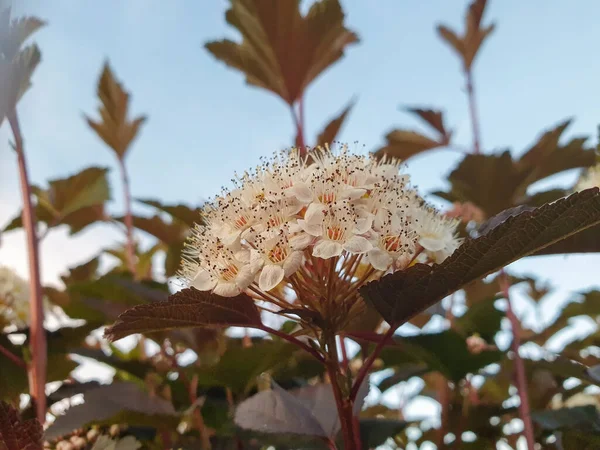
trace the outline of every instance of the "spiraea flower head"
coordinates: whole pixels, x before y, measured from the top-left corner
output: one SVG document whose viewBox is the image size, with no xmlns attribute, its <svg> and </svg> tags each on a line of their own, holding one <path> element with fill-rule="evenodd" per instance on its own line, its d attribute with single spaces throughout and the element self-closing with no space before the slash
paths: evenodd
<svg viewBox="0 0 600 450">
<path fill-rule="evenodd" d="M 291 300 L 314 309 L 356 300 L 361 283 L 380 277 L 385 273 L 404 269 L 419 257 L 426 263 L 440 262 L 454 251 L 460 243 L 454 235 L 459 221 L 443 216 L 424 202 L 410 185 L 410 177 L 402 172 L 399 160 L 352 154 L 345 145 L 335 151 L 327 147 L 311 150 L 310 162 L 295 149 L 277 153 L 254 170 L 235 177 L 233 190 L 225 190 L 203 209 L 204 225 L 197 225 L 185 249 L 182 276 L 191 287 L 225 296 L 233 296 L 246 292 L 256 298 L 284 307 L 289 300 L 281 297 L 282 285 L 295 292 Z"/>
<path fill-rule="evenodd" d="M 10 325 L 21 326 L 25 326 L 29 320 L 29 288 L 28 283 L 24 280 L 11 268 L 0 266 L 0 329 L 4 326 Z"/>
</svg>

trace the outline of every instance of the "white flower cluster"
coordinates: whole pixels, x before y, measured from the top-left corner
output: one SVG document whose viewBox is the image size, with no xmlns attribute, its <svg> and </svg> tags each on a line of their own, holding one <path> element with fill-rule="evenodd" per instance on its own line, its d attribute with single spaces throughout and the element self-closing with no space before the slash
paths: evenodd
<svg viewBox="0 0 600 450">
<path fill-rule="evenodd" d="M 590 168 L 582 174 L 574 190 L 576 191 L 580 191 L 596 187 L 600 187 L 600 164 L 598 164 Z"/>
<path fill-rule="evenodd" d="M 344 146 L 338 151 L 331 151 L 328 147 L 315 149 L 310 153 L 313 160 L 309 165 L 296 149 L 279 153 L 252 172 L 236 177 L 234 190 L 226 191 L 203 209 L 204 225 L 197 225 L 186 248 L 182 274 L 193 287 L 225 296 L 234 296 L 250 287 L 263 292 L 270 291 L 300 270 L 305 275 L 303 279 L 308 280 L 319 266 L 316 260 L 329 260 L 328 269 L 347 274 L 346 279 L 351 278 L 348 267 L 351 258 L 355 270 L 359 263 L 368 263 L 376 274 L 403 269 L 418 256 L 428 261 L 440 262 L 458 247 L 460 241 L 454 236 L 458 220 L 446 218 L 425 204 L 415 191 L 409 188 L 409 176 L 400 173 L 400 161 L 355 155 Z"/>
<path fill-rule="evenodd" d="M 29 303 L 30 299 L 29 292 L 29 287 L 26 281 L 21 278 L 15 271 L 7 267 L 0 266 L 0 331 L 2 327 L 2 324 L 7 325 L 25 326 L 29 320 Z"/>
</svg>

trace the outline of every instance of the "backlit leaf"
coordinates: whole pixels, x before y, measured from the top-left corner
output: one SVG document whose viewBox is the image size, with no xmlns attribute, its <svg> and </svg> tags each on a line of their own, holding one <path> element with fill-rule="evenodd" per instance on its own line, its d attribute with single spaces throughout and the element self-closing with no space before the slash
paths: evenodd
<svg viewBox="0 0 600 450">
<path fill-rule="evenodd" d="M 113 326 L 106 329 L 104 336 L 113 341 L 135 333 L 146 333 L 186 327 L 224 327 L 233 326 L 252 327 L 256 328 L 261 326 L 261 320 L 259 312 L 251 297 L 245 294 L 241 294 L 235 297 L 223 297 L 207 292 L 199 291 L 194 288 L 187 288 L 169 297 L 167 301 L 137 306 L 121 314 Z"/>
<path fill-rule="evenodd" d="M 109 147 L 114 150 L 118 158 L 123 160 L 132 142 L 136 137 L 142 124 L 147 120 L 146 116 L 140 116 L 131 120 L 128 118 L 128 114 L 130 95 L 124 89 L 120 82 L 116 79 L 108 62 L 106 62 L 103 68 L 97 87 L 97 94 L 101 104 L 99 107 L 100 121 L 95 121 L 86 116 L 86 120 L 88 124 Z"/>
<path fill-rule="evenodd" d="M 324 129 L 319 135 L 317 139 L 317 145 L 322 146 L 326 144 L 330 144 L 334 142 L 347 116 L 354 105 L 356 100 L 352 100 L 341 113 L 329 122 Z"/>
<path fill-rule="evenodd" d="M 465 70 L 469 72 L 483 42 L 495 28 L 493 24 L 482 28 L 481 23 L 487 1 L 485 0 L 474 0 L 470 5 L 465 18 L 465 29 L 464 34 L 460 35 L 443 25 L 438 26 L 438 32 L 443 39 L 451 46 L 461 59 Z"/>
<path fill-rule="evenodd" d="M 20 417 L 19 413 L 14 407 L 0 400 L 0 450 L 42 450 L 43 447 L 42 442 L 43 430 L 42 426 L 36 419 L 24 420 Z"/>
<path fill-rule="evenodd" d="M 384 155 L 400 159 L 405 160 L 424 151 L 444 146 L 446 144 L 437 140 L 428 137 L 416 131 L 408 130 L 396 129 L 386 135 L 386 145 L 375 152 L 376 156 L 381 157 Z"/>
<path fill-rule="evenodd" d="M 104 385 L 84 392 L 84 403 L 69 408 L 64 415 L 58 416 L 55 422 L 46 430 L 45 439 L 52 439 L 92 424 L 119 423 L 119 419 L 131 425 L 143 425 L 148 424 L 170 426 L 178 424 L 178 416 L 170 402 L 155 396 L 151 396 L 140 388 L 136 383 L 116 382 L 109 385 Z"/>
<path fill-rule="evenodd" d="M 434 129 L 439 135 L 441 139 L 439 140 L 448 144 L 452 133 L 446 129 L 444 124 L 443 115 L 442 111 L 430 109 L 417 108 L 413 107 L 405 108 L 406 111 L 416 115 L 419 117 Z"/>
<path fill-rule="evenodd" d="M 361 288 L 360 292 L 365 300 L 372 303 L 386 321 L 394 325 L 399 325 L 465 285 L 488 274 L 498 270 L 516 260 L 589 227 L 600 223 L 600 194 L 598 189 L 594 188 L 574 194 L 567 198 L 531 211 L 510 218 L 484 236 L 466 241 L 454 254 L 439 265 L 429 266 L 418 264 L 407 269 L 385 276 L 379 281 L 372 282 Z"/>
<path fill-rule="evenodd" d="M 63 224 L 68 225 L 72 235 L 94 222 L 105 219 L 104 210 L 104 203 L 110 199 L 110 195 L 108 183 L 106 176 L 108 168 L 91 167 L 67 178 L 50 180 L 48 190 L 43 190 L 34 186 L 32 190 L 37 200 L 35 208 L 37 222 L 43 222 L 49 227 L 54 227 Z M 4 231 L 11 230 L 22 226 L 21 213 L 5 227 Z"/>
<path fill-rule="evenodd" d="M 176 219 L 191 227 L 196 223 L 201 223 L 202 219 L 201 214 L 201 208 L 193 208 L 183 204 L 171 205 L 166 205 L 156 200 L 148 199 L 137 199 L 138 202 L 150 206 L 167 213 Z"/>
<path fill-rule="evenodd" d="M 313 3 L 305 17 L 299 11 L 299 0 L 284 0 L 276 2 L 269 0 L 230 0 L 230 7 L 226 14 L 226 21 L 242 34 L 241 44 L 228 40 L 208 42 L 205 46 L 216 58 L 245 74 L 248 83 L 271 91 L 291 105 L 300 98 L 309 83 L 319 76 L 324 70 L 343 56 L 343 52 L 347 45 L 358 41 L 358 37 L 344 26 L 344 14 L 338 0 L 325 0 Z"/>
</svg>

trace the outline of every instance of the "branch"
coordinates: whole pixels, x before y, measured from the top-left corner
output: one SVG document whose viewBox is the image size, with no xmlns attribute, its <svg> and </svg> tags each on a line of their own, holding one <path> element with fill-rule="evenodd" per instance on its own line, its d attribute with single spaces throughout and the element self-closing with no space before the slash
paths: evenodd
<svg viewBox="0 0 600 450">
<path fill-rule="evenodd" d="M 512 336 L 513 337 L 511 346 L 515 357 L 515 371 L 517 387 L 520 399 L 519 412 L 520 417 L 524 425 L 524 433 L 527 443 L 528 450 L 533 450 L 535 445 L 533 426 L 531 420 L 526 377 L 524 364 L 519 352 L 521 343 L 520 336 L 520 324 L 518 319 L 512 309 L 509 291 L 509 280 L 506 273 L 503 269 L 500 274 L 499 283 L 507 303 L 507 316 L 511 324 Z"/>
<path fill-rule="evenodd" d="M 473 82 L 472 73 L 470 69 L 465 71 L 466 81 L 466 87 L 468 96 L 470 116 L 472 125 L 473 137 L 473 150 L 474 154 L 481 154 L 481 145 L 479 121 L 478 111 L 476 102 Z"/>
<path fill-rule="evenodd" d="M 16 110 L 7 116 L 13 134 L 15 143 L 14 147 L 17 154 L 20 180 L 23 202 L 22 221 L 26 233 L 29 262 L 29 279 L 31 295 L 30 302 L 30 349 L 32 360 L 28 368 L 29 390 L 36 407 L 36 416 L 40 423 L 45 423 L 46 409 L 46 400 L 45 389 L 47 365 L 47 351 L 46 334 L 43 326 L 44 318 L 40 270 L 38 240 L 36 230 L 36 219 L 31 197 L 31 188 L 29 180 L 24 150 L 24 145 Z"/>
<path fill-rule="evenodd" d="M 293 336 L 290 335 L 279 330 L 274 329 L 264 325 L 260 329 L 271 334 L 281 338 L 301 348 L 306 351 L 314 357 L 320 362 L 325 363 L 325 360 L 322 355 L 317 352 L 317 351 Z"/>
<path fill-rule="evenodd" d="M 124 193 L 125 213 L 124 221 L 126 228 L 126 236 L 127 240 L 126 245 L 126 257 L 128 269 L 135 278 L 136 273 L 134 244 L 133 231 L 133 219 L 131 207 L 131 196 L 129 179 L 126 167 L 123 159 L 119 156 L 118 160 L 122 179 Z"/>
<path fill-rule="evenodd" d="M 354 401 L 361 385 L 367 375 L 375 360 L 379 355 L 384 346 L 390 339 L 393 335 L 397 328 L 397 326 L 391 326 L 383 337 L 378 343 L 376 347 L 373 352 L 369 355 L 368 359 L 364 362 L 355 380 L 351 390 L 350 397 L 351 401 Z"/>
<path fill-rule="evenodd" d="M 19 357 L 4 347 L 5 346 L 0 345 L 0 353 L 2 353 L 5 357 L 9 359 L 16 365 L 21 368 L 25 370 L 27 370 L 27 365 L 24 360 Z"/>
</svg>

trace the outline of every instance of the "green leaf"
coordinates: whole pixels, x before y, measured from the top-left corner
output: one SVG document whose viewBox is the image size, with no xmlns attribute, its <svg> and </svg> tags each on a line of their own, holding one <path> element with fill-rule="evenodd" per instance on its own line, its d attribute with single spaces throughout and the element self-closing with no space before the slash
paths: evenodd
<svg viewBox="0 0 600 450">
<path fill-rule="evenodd" d="M 127 436 L 121 439 L 115 440 L 112 439 L 108 436 L 103 435 L 98 438 L 91 449 L 92 450 L 136 450 L 142 447 L 142 444 L 136 440 L 136 438 L 132 436 Z"/>
<path fill-rule="evenodd" d="M 256 378 L 262 373 L 282 364 L 293 357 L 297 348 L 291 344 L 280 342 L 274 342 L 263 340 L 248 348 L 240 346 L 229 346 L 216 364 L 212 366 L 204 366 L 194 372 L 198 377 L 198 385 L 207 387 L 216 386 L 222 386 L 230 388 L 237 395 L 245 392 L 256 383 Z"/>
<path fill-rule="evenodd" d="M 42 442 L 43 432 L 42 426 L 36 419 L 22 420 L 17 409 L 1 400 L 0 405 L 0 450 L 43 450 Z"/>
<path fill-rule="evenodd" d="M 230 8 L 226 13 L 226 21 L 242 34 L 241 44 L 228 40 L 208 42 L 205 46 L 208 51 L 221 61 L 245 74 L 248 83 L 271 91 L 291 105 L 301 97 L 306 87 L 326 69 L 342 57 L 345 46 L 358 41 L 358 37 L 344 26 L 344 14 L 338 0 L 325 0 L 313 3 L 305 17 L 299 11 L 299 0 L 289 0 L 274 3 L 268 0 L 230 0 Z"/>
<path fill-rule="evenodd" d="M 439 265 L 429 266 L 422 264 L 417 264 L 405 270 L 384 276 L 381 280 L 370 283 L 360 289 L 361 296 L 376 308 L 386 321 L 394 326 L 398 326 L 445 297 L 471 282 L 498 270 L 516 260 L 589 227 L 600 223 L 600 193 L 597 187 L 574 194 L 565 199 L 510 218 L 487 234 L 476 239 L 467 240 L 454 254 Z"/>
<path fill-rule="evenodd" d="M 169 223 L 163 220 L 160 216 L 157 215 L 150 218 L 147 217 L 133 216 L 133 223 L 135 227 L 148 233 L 168 245 L 180 244 L 184 240 L 190 227 L 180 222 L 173 222 Z M 117 217 L 116 220 L 121 222 L 125 221 L 125 217 Z"/>
<path fill-rule="evenodd" d="M 493 342 L 493 338 L 500 329 L 501 321 L 504 316 L 503 312 L 497 309 L 494 305 L 496 298 L 492 297 L 484 301 L 477 302 L 472 306 L 461 316 L 455 319 L 455 327 L 459 330 L 466 336 L 474 334 L 479 334 L 485 340 L 489 342 Z"/>
<path fill-rule="evenodd" d="M 69 408 L 64 415 L 57 417 L 56 421 L 46 430 L 45 438 L 49 440 L 70 433 L 74 430 L 94 424 L 105 424 L 125 422 L 129 425 L 153 425 L 157 427 L 173 427 L 177 425 L 179 418 L 171 403 L 161 398 L 149 395 L 134 383 L 117 382 L 110 385 L 103 385 L 97 388 L 89 390 L 84 394 L 84 403 Z"/>
<path fill-rule="evenodd" d="M 146 121 L 147 116 L 140 116 L 132 120 L 128 120 L 128 114 L 130 95 L 124 89 L 115 77 L 107 61 L 104 66 L 98 82 L 97 93 L 99 99 L 101 103 L 99 110 L 101 121 L 95 121 L 86 116 L 86 120 L 88 124 L 97 134 L 116 154 L 119 160 L 123 160 L 131 144 L 136 137 L 142 124 Z"/>
<path fill-rule="evenodd" d="M 37 201 L 35 209 L 37 222 L 43 222 L 49 227 L 54 227 L 63 224 L 68 225 L 72 234 L 80 231 L 87 226 L 97 221 L 105 219 L 104 212 L 104 203 L 110 199 L 109 187 L 106 176 L 108 168 L 90 167 L 72 176 L 62 179 L 56 179 L 49 181 L 49 187 L 46 191 L 36 187 L 32 189 Z M 22 226 L 20 213 L 5 227 L 4 231 L 8 231 Z"/>
<path fill-rule="evenodd" d="M 135 333 L 146 333 L 186 327 L 221 327 L 236 326 L 260 328 L 262 324 L 259 312 L 251 297 L 243 293 L 234 297 L 221 297 L 215 294 L 199 291 L 194 288 L 187 288 L 169 297 L 167 301 L 137 306 L 121 314 L 113 326 L 105 329 L 105 337 L 113 341 Z"/>
<path fill-rule="evenodd" d="M 329 122 L 323 130 L 318 136 L 317 141 L 317 146 L 322 146 L 326 144 L 330 144 L 334 142 L 348 114 L 355 104 L 354 98 L 344 109 L 341 113 Z"/>
<path fill-rule="evenodd" d="M 559 441 L 561 445 L 560 449 L 563 450 L 575 449 L 580 450 L 595 450 L 600 448 L 600 433 L 593 433 L 566 429 L 558 434 L 561 436 Z"/>
<path fill-rule="evenodd" d="M 465 338 L 451 329 L 440 333 L 422 334 L 406 337 L 396 337 L 391 345 L 386 346 L 380 356 L 388 366 L 394 366 L 399 365 L 401 369 L 408 364 L 412 365 L 421 363 L 425 363 L 430 371 L 438 371 L 450 380 L 458 382 L 470 373 L 475 373 L 482 368 L 488 365 L 499 361 L 502 357 L 502 352 L 496 351 L 485 351 L 478 354 L 471 354 L 467 347 Z"/>
<path fill-rule="evenodd" d="M 569 408 L 563 408 L 555 410 L 533 411 L 531 414 L 532 419 L 545 430 L 551 430 L 551 431 L 569 428 L 581 430 L 600 432 L 600 416 L 598 411 L 595 406 L 585 406 Z"/>
<path fill-rule="evenodd" d="M 362 448 L 364 450 L 374 449 L 384 444 L 388 438 L 392 438 L 395 436 L 407 427 L 408 423 L 403 421 L 387 419 L 360 419 L 359 423 Z"/>
</svg>

